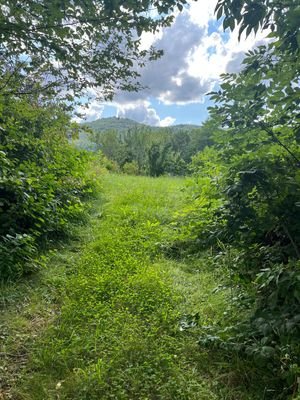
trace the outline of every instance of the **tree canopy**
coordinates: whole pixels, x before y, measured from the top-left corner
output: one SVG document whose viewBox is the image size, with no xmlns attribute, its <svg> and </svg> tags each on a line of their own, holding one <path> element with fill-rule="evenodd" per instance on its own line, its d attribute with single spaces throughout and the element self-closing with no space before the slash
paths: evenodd
<svg viewBox="0 0 300 400">
<path fill-rule="evenodd" d="M 137 69 L 147 61 L 161 56 L 161 51 L 151 48 L 147 50 L 140 50 L 141 34 L 145 32 L 154 32 L 160 27 L 169 25 L 173 18 L 172 13 L 177 9 L 182 10 L 186 0 L 143 0 L 137 1 L 111 0 L 66 0 L 60 1 L 32 0 L 25 2 L 18 0 L 0 0 L 0 94 L 23 94 L 35 92 L 52 92 L 70 100 L 78 94 L 89 88 L 98 90 L 97 94 L 106 99 L 111 98 L 116 89 L 135 90 L 139 87 L 136 79 L 138 75 Z"/>
<path fill-rule="evenodd" d="M 254 1 L 219 0 L 216 9 L 218 17 L 224 16 L 223 26 L 232 30 L 239 24 L 239 36 L 245 31 L 247 35 L 260 29 L 266 30 L 268 34 L 266 43 L 248 52 L 243 62 L 243 70 L 238 74 L 224 74 L 220 90 L 212 93 L 212 99 L 216 101 L 216 105 L 211 109 L 213 115 L 220 117 L 224 126 L 240 132 L 242 130 L 257 129 L 265 131 L 271 140 L 283 147 L 297 165 L 299 161 L 289 148 L 287 142 L 299 139 L 300 125 L 300 90 L 299 86 L 300 76 L 300 28 L 299 24 L 300 8 L 299 3 L 295 1 L 270 1 L 264 0 Z M 290 129 L 291 134 L 288 139 L 283 132 L 286 128 Z"/>
<path fill-rule="evenodd" d="M 294 49 L 299 48 L 300 35 L 299 28 L 300 8 L 298 0 L 243 0 L 219 0 L 215 10 L 218 19 L 224 17 L 223 24 L 224 29 L 230 28 L 230 30 L 239 29 L 239 39 L 244 31 L 247 37 L 253 30 L 256 34 L 259 29 L 268 29 L 274 32 L 275 36 L 282 38 L 287 44 L 292 45 Z"/>
</svg>

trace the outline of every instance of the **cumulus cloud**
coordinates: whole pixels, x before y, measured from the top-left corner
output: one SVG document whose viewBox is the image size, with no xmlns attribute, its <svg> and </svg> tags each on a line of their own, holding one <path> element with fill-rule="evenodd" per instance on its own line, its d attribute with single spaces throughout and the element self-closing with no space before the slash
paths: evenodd
<svg viewBox="0 0 300 400">
<path fill-rule="evenodd" d="M 205 94 L 210 91 L 219 80 L 220 73 L 229 72 L 237 72 L 241 69 L 241 65 L 245 52 L 252 48 L 263 37 L 251 35 L 246 40 L 238 41 L 238 32 L 226 32 L 225 36 L 220 25 L 215 19 L 214 10 L 217 0 L 208 0 L 205 4 L 201 3 L 192 3 L 189 9 L 178 15 L 171 27 L 165 28 L 155 36 L 148 34 L 142 38 L 144 48 L 153 44 L 156 48 L 164 50 L 164 56 L 157 61 L 147 64 L 140 72 L 140 82 L 146 88 L 136 93 L 119 92 L 115 99 L 118 104 L 135 103 L 146 101 L 152 96 L 166 104 L 185 104 L 203 102 Z"/>
<path fill-rule="evenodd" d="M 154 35 L 145 32 L 142 37 L 142 48 L 148 48 L 153 44 L 157 49 L 161 49 L 165 52 L 161 59 L 147 64 L 140 72 L 140 82 L 145 88 L 138 92 L 117 92 L 113 104 L 116 108 L 118 117 L 127 117 L 146 124 L 157 126 L 165 126 L 175 122 L 172 116 L 162 119 L 150 103 L 151 98 L 155 98 L 165 104 L 172 104 L 183 105 L 191 103 L 200 103 L 204 101 L 206 93 L 212 90 L 215 84 L 219 82 L 219 75 L 225 72 L 239 72 L 242 67 L 242 62 L 245 53 L 256 45 L 266 43 L 265 33 L 259 32 L 256 36 L 251 34 L 247 39 L 238 40 L 238 31 L 223 33 L 222 25 L 215 20 L 214 11 L 217 0 L 207 0 L 203 2 L 192 2 L 187 10 L 178 14 L 172 26 L 162 29 Z M 96 119 L 102 116 L 103 106 L 93 101 L 86 112 L 86 120 Z"/>
<path fill-rule="evenodd" d="M 224 73 L 225 72 L 228 73 L 239 73 L 242 68 L 242 62 L 245 56 L 244 50 L 239 52 L 233 53 L 231 55 L 231 59 L 227 62 Z"/>
<path fill-rule="evenodd" d="M 160 125 L 161 127 L 165 127 L 173 125 L 176 120 L 177 119 L 169 116 L 165 118 L 160 121 Z"/>
<path fill-rule="evenodd" d="M 233 73 L 239 72 L 242 67 L 242 62 L 246 52 L 259 44 L 267 43 L 265 38 L 264 40 L 265 33 L 259 32 L 256 36 L 252 34 L 247 38 L 243 38 L 240 42 L 238 39 L 238 31 L 224 33 L 221 25 L 218 30 L 204 37 L 202 43 L 203 45 L 198 47 L 192 56 L 189 61 L 189 69 L 192 74 L 200 79 L 210 78 L 212 82 L 217 83 L 221 74 L 226 72 Z"/>
<path fill-rule="evenodd" d="M 92 102 L 87 105 L 89 106 L 84 106 L 84 105 L 77 107 L 76 112 L 79 115 L 74 118 L 74 121 L 79 122 L 89 122 L 101 118 L 104 109 L 104 105 L 102 104 L 98 104 L 100 103 L 95 100 L 92 101 Z"/>
<path fill-rule="evenodd" d="M 140 83 L 146 88 L 138 93 L 118 93 L 116 97 L 116 102 L 121 103 L 131 102 L 148 99 L 150 95 L 157 98 L 165 103 L 172 103 L 183 104 L 200 101 L 205 93 L 210 89 L 210 82 L 206 80 L 204 81 L 192 75 L 189 71 L 189 58 L 201 43 L 202 39 L 205 35 L 205 28 L 198 25 L 191 21 L 189 14 L 186 12 L 178 15 L 172 26 L 164 29 L 154 43 L 155 47 L 164 51 L 163 57 L 157 61 L 148 64 L 141 71 Z"/>
<path fill-rule="evenodd" d="M 142 102 L 123 105 L 118 106 L 117 116 L 121 118 L 128 118 L 147 125 L 156 126 L 168 126 L 172 124 L 176 119 L 170 116 L 169 116 L 161 120 L 155 109 L 151 106 L 150 102 L 146 101 L 142 101 Z"/>
<path fill-rule="evenodd" d="M 211 20 L 215 19 L 214 15 L 214 11 L 217 3 L 217 0 L 204 0 L 206 1 L 192 2 L 191 3 L 188 11 L 190 16 L 191 21 L 200 26 L 205 27 L 207 28 Z"/>
<path fill-rule="evenodd" d="M 127 118 L 135 120 L 135 121 L 149 125 L 158 126 L 160 122 L 160 119 L 156 112 L 155 108 L 149 107 L 149 103 L 142 103 L 138 104 L 129 104 L 118 107 L 117 116 L 121 118 Z"/>
</svg>

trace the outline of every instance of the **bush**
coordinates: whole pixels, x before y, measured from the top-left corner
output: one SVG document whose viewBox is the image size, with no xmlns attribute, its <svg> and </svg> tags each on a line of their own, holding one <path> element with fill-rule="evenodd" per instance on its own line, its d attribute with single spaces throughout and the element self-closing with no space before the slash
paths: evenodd
<svg viewBox="0 0 300 400">
<path fill-rule="evenodd" d="M 13 236 L 7 234 L 1 238 L 0 245 L 0 272 L 2 278 L 6 278 L 16 276 L 20 276 L 27 272 L 33 271 L 39 264 L 38 262 L 34 263 L 35 258 L 37 255 L 37 249 L 34 237 L 26 234 L 16 234 Z"/>
<path fill-rule="evenodd" d="M 294 165 L 283 148 L 273 143 L 268 142 L 251 144 L 251 151 L 247 151 L 247 146 L 242 140 L 246 142 L 252 135 L 241 137 L 239 145 L 235 142 L 236 138 L 229 138 L 229 132 L 224 131 L 223 141 L 227 138 L 230 145 L 207 149 L 193 159 L 192 167 L 194 174 L 194 181 L 190 185 L 190 204 L 178 214 L 176 229 L 178 233 L 177 241 L 171 246 L 180 254 L 199 253 L 208 248 L 215 259 L 215 265 L 222 270 L 226 287 L 231 286 L 233 294 L 231 304 L 239 320 L 227 319 L 226 328 L 215 326 L 202 335 L 201 343 L 218 346 L 254 359 L 261 366 L 267 365 L 277 379 L 285 396 L 296 388 L 300 362 L 300 349 L 298 344 L 300 315 L 300 267 L 299 263 L 300 223 L 299 195 L 300 191 L 300 174 L 298 166 Z M 286 139 L 293 152 L 299 157 L 299 152 L 291 133 Z"/>
<path fill-rule="evenodd" d="M 139 175 L 139 169 L 138 165 L 136 161 L 131 161 L 133 162 L 126 162 L 123 167 L 123 171 L 125 174 L 132 175 Z"/>
<path fill-rule="evenodd" d="M 68 222 L 78 220 L 84 216 L 85 206 L 82 200 L 93 191 L 93 181 L 87 177 L 86 169 L 90 157 L 86 152 L 77 150 L 70 146 L 67 139 L 68 128 L 71 124 L 66 114 L 56 107 L 44 107 L 22 101 L 12 100 L 8 103 L 0 100 L 0 106 L 2 126 L 0 133 L 0 253 L 1 257 L 0 270 L 0 278 L 5 279 L 18 276 L 30 271 L 37 265 L 35 260 L 38 247 L 51 237 L 60 235 L 68 230 Z"/>
</svg>

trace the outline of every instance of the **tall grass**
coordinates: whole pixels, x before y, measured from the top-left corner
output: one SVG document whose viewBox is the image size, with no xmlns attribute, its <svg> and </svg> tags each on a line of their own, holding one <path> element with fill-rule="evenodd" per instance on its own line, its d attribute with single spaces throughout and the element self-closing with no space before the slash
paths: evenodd
<svg viewBox="0 0 300 400">
<path fill-rule="evenodd" d="M 222 320 L 222 316 L 227 307 L 226 291 L 215 294 L 211 291 L 217 284 L 218 274 L 208 271 L 209 258 L 181 261 L 166 259 L 161 249 L 166 241 L 172 239 L 173 232 L 172 223 L 173 214 L 184 201 L 184 180 L 175 178 L 153 178 L 107 175 L 102 178 L 105 201 L 98 206 L 81 251 L 73 257 L 69 250 L 66 254 L 63 278 L 50 284 L 59 288 L 57 309 L 50 321 L 42 327 L 35 339 L 29 343 L 26 367 L 22 371 L 20 379 L 13 383 L 10 392 L 12 398 L 25 400 L 66 399 L 74 400 L 111 399 L 161 399 L 166 400 L 261 399 L 253 389 L 251 394 L 242 378 L 245 374 L 242 366 L 238 368 L 238 360 L 226 360 L 220 354 L 212 354 L 198 345 L 199 328 L 195 321 L 201 319 L 201 325 L 210 324 Z"/>
</svg>

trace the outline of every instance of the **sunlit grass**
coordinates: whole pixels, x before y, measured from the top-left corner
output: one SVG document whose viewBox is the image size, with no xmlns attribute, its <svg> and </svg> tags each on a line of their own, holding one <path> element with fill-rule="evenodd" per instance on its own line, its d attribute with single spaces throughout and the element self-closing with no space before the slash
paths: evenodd
<svg viewBox="0 0 300 400">
<path fill-rule="evenodd" d="M 255 394 L 251 395 L 239 377 L 243 366 L 239 369 L 238 360 L 227 360 L 219 353 L 213 354 L 198 345 L 199 326 L 184 327 L 185 318 L 197 315 L 201 326 L 220 322 L 227 307 L 227 292 L 212 293 L 220 278 L 210 267 L 208 257 L 198 260 L 189 259 L 184 261 L 167 259 L 161 251 L 161 244 L 173 238 L 172 218 L 174 213 L 184 203 L 184 179 L 163 177 L 158 179 L 142 177 L 103 175 L 104 200 L 97 203 L 90 225 L 82 228 L 80 240 L 69 244 L 54 255 L 51 262 L 35 283 L 25 284 L 18 295 L 14 288 L 9 293 L 15 293 L 16 299 L 5 298 L 11 305 L 7 310 L 4 322 L 9 332 L 5 349 L 13 354 L 18 352 L 18 340 L 13 341 L 13 337 L 19 334 L 28 336 L 19 344 L 24 350 L 24 364 L 12 380 L 6 379 L 10 386 L 9 392 L 12 398 L 37 400 L 54 399 L 141 399 L 192 400 L 229 399 L 233 400 L 260 399 Z M 16 306 L 26 299 L 25 304 L 16 313 Z M 6 363 L 8 369 L 14 365 L 11 360 Z M 8 316 L 12 317 L 14 323 L 8 323 Z"/>
</svg>

